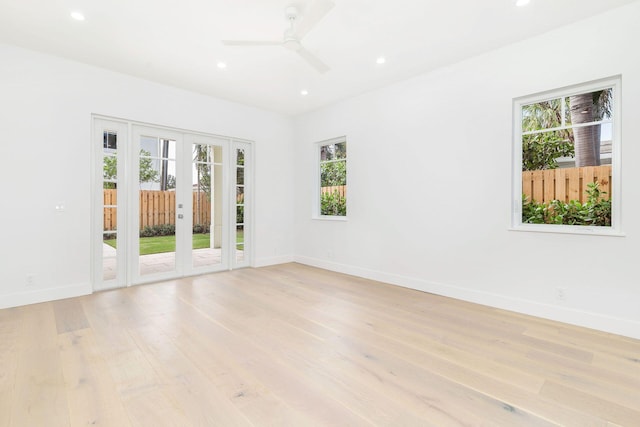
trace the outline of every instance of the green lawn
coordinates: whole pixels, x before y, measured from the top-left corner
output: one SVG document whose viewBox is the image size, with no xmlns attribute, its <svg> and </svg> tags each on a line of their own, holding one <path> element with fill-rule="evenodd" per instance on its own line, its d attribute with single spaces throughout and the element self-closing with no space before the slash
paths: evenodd
<svg viewBox="0 0 640 427">
<path fill-rule="evenodd" d="M 175 235 L 168 235 L 170 236 L 140 237 L 140 255 L 144 255 L 169 252 L 175 252 Z M 193 243 L 192 248 L 197 249 L 208 248 L 210 243 L 210 234 L 193 234 Z M 104 242 L 114 248 L 116 248 L 116 239 L 104 240 Z M 243 232 L 237 232 L 237 243 L 243 242 Z"/>
</svg>

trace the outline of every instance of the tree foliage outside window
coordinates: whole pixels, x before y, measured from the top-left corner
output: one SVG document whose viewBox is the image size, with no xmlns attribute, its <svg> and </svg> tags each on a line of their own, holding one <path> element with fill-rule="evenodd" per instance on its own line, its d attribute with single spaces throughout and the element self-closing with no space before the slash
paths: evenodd
<svg viewBox="0 0 640 427">
<path fill-rule="evenodd" d="M 153 160 L 147 156 L 150 156 L 150 152 L 144 150 L 140 150 L 139 171 L 139 183 L 150 182 L 159 182 L 159 172 L 154 167 Z"/>
<path fill-rule="evenodd" d="M 601 164 L 600 147 L 602 124 L 612 120 L 612 88 L 600 90 L 547 100 L 522 106 L 522 170 L 554 169 L 558 167 L 557 159 L 561 157 L 570 157 L 575 158 L 576 167 L 591 166 L 597 166 Z"/>
<path fill-rule="evenodd" d="M 574 157 L 574 140 L 572 131 L 567 129 L 542 133 L 526 133 L 544 129 L 558 128 L 562 125 L 561 98 L 550 100 L 522 106 L 522 124 L 523 128 L 522 151 L 523 156 L 522 165 L 522 170 L 554 169 L 558 167 L 557 159 L 561 157 Z"/>
<path fill-rule="evenodd" d="M 212 148 L 210 146 L 201 144 L 194 144 L 194 148 L 193 152 L 194 158 L 194 163 L 197 174 L 196 182 L 197 186 L 197 192 L 203 191 L 207 195 L 207 199 L 211 201 L 211 163 L 212 165 L 211 152 Z"/>
<path fill-rule="evenodd" d="M 335 162 L 321 163 L 321 187 L 339 186 L 346 185 L 346 161 Z"/>
<path fill-rule="evenodd" d="M 158 182 L 159 178 L 158 171 L 154 168 L 152 159 L 142 156 L 150 156 L 149 152 L 144 150 L 140 150 L 139 173 L 139 183 L 150 182 Z M 117 156 L 104 156 L 103 161 L 103 179 L 108 180 L 117 180 Z M 104 182 L 104 188 L 117 188 L 114 182 Z M 175 189 L 175 177 L 173 177 L 173 184 Z"/>
<path fill-rule="evenodd" d="M 320 146 L 320 214 L 324 216 L 346 216 L 346 205 L 347 163 L 346 142 L 340 142 Z"/>
<path fill-rule="evenodd" d="M 331 216 L 346 216 L 346 197 L 342 196 L 337 190 L 332 192 L 328 192 L 322 193 L 321 198 L 321 214 Z"/>
</svg>

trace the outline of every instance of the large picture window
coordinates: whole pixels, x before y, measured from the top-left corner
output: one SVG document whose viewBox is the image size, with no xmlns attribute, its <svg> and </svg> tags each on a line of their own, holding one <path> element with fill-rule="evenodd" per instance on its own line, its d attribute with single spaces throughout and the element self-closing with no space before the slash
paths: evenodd
<svg viewBox="0 0 640 427">
<path fill-rule="evenodd" d="M 318 210 L 320 217 L 346 217 L 347 213 L 347 146 L 345 138 L 339 138 L 337 139 L 323 142 L 318 144 L 319 161 L 319 165 Z"/>
<path fill-rule="evenodd" d="M 528 230 L 610 234 L 619 231 L 619 116 L 620 78 L 613 78 L 520 98 L 514 101 L 514 202 L 513 227 Z"/>
</svg>

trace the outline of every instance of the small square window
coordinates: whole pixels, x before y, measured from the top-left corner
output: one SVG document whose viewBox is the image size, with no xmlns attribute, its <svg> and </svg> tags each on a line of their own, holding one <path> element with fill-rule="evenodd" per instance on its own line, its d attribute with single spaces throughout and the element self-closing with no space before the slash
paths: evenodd
<svg viewBox="0 0 640 427">
<path fill-rule="evenodd" d="M 112 150 L 116 150 L 117 148 L 117 134 L 114 132 L 104 132 L 103 135 L 103 148 L 105 149 Z"/>
</svg>

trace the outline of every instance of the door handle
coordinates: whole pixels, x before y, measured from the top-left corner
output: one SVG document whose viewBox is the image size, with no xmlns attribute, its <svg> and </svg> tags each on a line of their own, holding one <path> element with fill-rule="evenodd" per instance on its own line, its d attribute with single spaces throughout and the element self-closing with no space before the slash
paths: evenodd
<svg viewBox="0 0 640 427">
<path fill-rule="evenodd" d="M 178 214 L 178 219 L 183 219 L 183 214 Z"/>
</svg>

